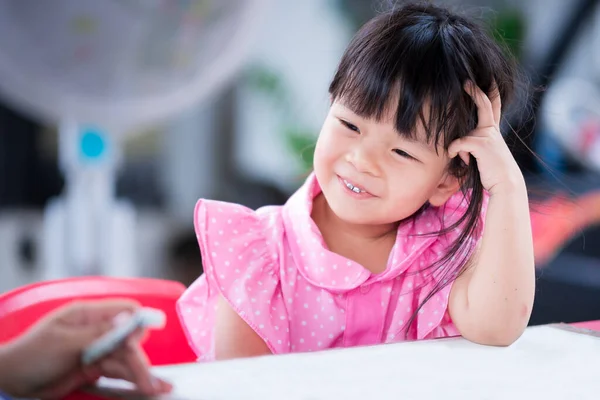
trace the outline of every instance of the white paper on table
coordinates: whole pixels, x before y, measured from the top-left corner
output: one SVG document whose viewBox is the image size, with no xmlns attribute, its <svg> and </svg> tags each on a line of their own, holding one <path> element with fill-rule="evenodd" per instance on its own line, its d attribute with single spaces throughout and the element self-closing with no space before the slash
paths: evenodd
<svg viewBox="0 0 600 400">
<path fill-rule="evenodd" d="M 166 400 L 213 400 L 328 399 L 441 399 L 445 400 L 496 399 L 600 399 L 600 337 L 574 329 L 559 329 L 555 326 L 529 327 L 517 342 L 506 348 L 480 346 L 460 338 L 413 342 L 278 356 L 271 356 L 222 362 L 187 364 L 154 368 L 155 374 L 174 384 L 174 393 L 159 398 Z M 119 381 L 103 380 L 98 384 L 103 394 L 116 394 L 107 389 L 120 385 Z M 136 399 L 131 393 L 123 398 Z"/>
</svg>

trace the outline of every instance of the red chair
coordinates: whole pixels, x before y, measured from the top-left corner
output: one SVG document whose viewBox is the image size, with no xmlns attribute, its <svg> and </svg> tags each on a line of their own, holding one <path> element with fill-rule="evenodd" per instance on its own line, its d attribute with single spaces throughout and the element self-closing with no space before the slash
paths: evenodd
<svg viewBox="0 0 600 400">
<path fill-rule="evenodd" d="M 52 281 L 34 283 L 0 295 L 0 344 L 8 341 L 22 333 L 45 314 L 74 300 L 91 300 L 112 297 L 129 298 L 138 301 L 141 305 L 161 309 L 166 313 L 167 321 L 164 329 L 150 332 L 143 346 L 152 365 L 160 365 L 193 362 L 197 359 L 189 346 L 176 312 L 175 303 L 186 288 L 179 282 L 156 279 L 141 278 L 79 277 Z"/>
</svg>

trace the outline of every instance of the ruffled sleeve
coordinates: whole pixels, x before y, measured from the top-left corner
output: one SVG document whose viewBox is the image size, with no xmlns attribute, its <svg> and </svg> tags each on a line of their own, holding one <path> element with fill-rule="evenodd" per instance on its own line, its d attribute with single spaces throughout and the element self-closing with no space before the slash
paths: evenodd
<svg viewBox="0 0 600 400">
<path fill-rule="evenodd" d="M 416 339 L 429 339 L 461 335 L 450 318 L 448 307 L 449 298 L 455 274 L 459 268 L 462 260 L 468 260 L 479 245 L 482 236 L 489 197 L 485 192 L 478 228 L 462 248 L 462 253 L 452 257 L 440 267 L 435 267 L 430 270 L 426 269 L 415 276 L 415 288 L 418 288 L 418 304 L 424 304 L 415 317 Z M 443 227 L 451 226 L 461 218 L 467 210 L 468 204 L 467 198 L 460 192 L 448 200 L 444 206 L 434 210 L 429 210 L 429 223 L 438 230 Z M 452 244 L 457 240 L 461 232 L 460 227 L 443 235 L 438 236 L 424 251 L 420 259 L 420 266 L 434 264 L 443 258 Z M 429 298 L 427 297 L 434 291 L 438 292 Z M 444 287 L 438 291 L 438 287 Z"/>
<path fill-rule="evenodd" d="M 195 207 L 195 229 L 203 261 L 204 273 L 192 284 L 178 301 L 177 308 L 182 325 L 191 346 L 200 360 L 213 360 L 215 339 L 214 330 L 218 296 L 223 296 L 232 308 L 265 342 L 274 354 L 289 352 L 289 339 L 288 318 L 281 291 L 277 248 L 268 241 L 269 231 L 274 230 L 272 222 L 277 218 L 257 214 L 252 210 L 236 204 L 205 200 L 200 200 Z M 276 209 L 268 212 L 276 213 Z"/>
</svg>

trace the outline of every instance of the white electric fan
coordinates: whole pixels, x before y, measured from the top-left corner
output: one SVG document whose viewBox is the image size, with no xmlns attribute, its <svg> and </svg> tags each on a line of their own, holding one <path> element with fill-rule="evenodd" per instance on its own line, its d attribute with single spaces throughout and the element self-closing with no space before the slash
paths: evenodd
<svg viewBox="0 0 600 400">
<path fill-rule="evenodd" d="M 132 206 L 115 198 L 115 173 L 119 164 L 121 143 L 125 135 L 179 113 L 218 91 L 241 67 L 267 0 L 0 0 L 0 94 L 6 102 L 40 119 L 58 125 L 60 161 L 66 184 L 62 197 L 51 202 L 45 210 L 43 245 L 43 264 L 46 278 L 91 274 L 134 276 L 140 273 L 135 258 L 135 213 Z"/>
</svg>

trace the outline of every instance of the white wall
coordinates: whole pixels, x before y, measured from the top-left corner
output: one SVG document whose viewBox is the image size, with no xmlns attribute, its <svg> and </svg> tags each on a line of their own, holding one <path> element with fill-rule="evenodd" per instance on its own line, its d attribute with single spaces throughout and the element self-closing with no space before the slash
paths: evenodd
<svg viewBox="0 0 600 400">
<path fill-rule="evenodd" d="M 253 50 L 253 61 L 263 64 L 281 74 L 295 101 L 293 107 L 299 121 L 317 135 L 328 109 L 328 87 L 338 62 L 351 35 L 344 21 L 328 1 L 320 0 L 305 0 L 301 1 L 273 1 L 270 9 Z M 280 128 L 277 112 L 271 106 L 267 100 L 246 88 L 241 88 L 239 96 L 235 149 L 236 162 L 240 170 L 279 185 L 283 188 L 294 188 L 298 174 L 299 160 L 289 151 Z"/>
</svg>

